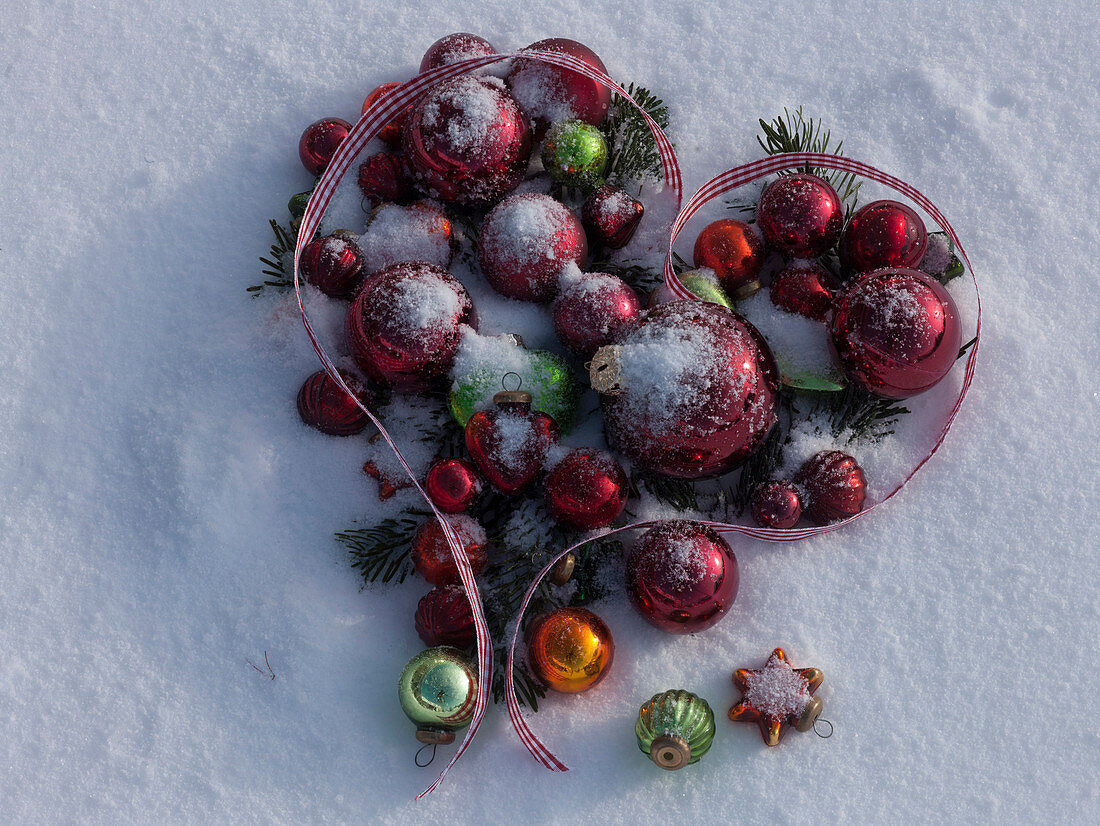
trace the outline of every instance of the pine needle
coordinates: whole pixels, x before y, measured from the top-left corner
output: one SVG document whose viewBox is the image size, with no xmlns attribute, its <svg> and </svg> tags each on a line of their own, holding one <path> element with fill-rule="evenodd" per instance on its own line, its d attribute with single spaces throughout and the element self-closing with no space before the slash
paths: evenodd
<svg viewBox="0 0 1100 826">
<path fill-rule="evenodd" d="M 608 179 L 621 186 L 629 182 L 640 182 L 646 179 L 660 180 L 662 173 L 661 161 L 654 137 L 641 113 L 620 95 L 616 95 L 611 104 L 608 115 L 602 127 L 609 147 Z M 670 121 L 668 106 L 648 89 L 629 83 L 624 88 L 628 95 L 664 130 L 668 128 Z"/>
<path fill-rule="evenodd" d="M 759 120 L 762 133 L 757 139 L 760 146 L 770 155 L 785 153 L 815 153 L 842 156 L 843 141 L 838 141 L 833 147 L 830 129 L 822 131 L 822 122 L 804 116 L 801 106 L 793 113 L 784 107 L 783 116 L 776 117 L 771 123 Z M 858 193 L 861 183 L 853 173 L 807 166 L 798 171 L 816 175 L 825 179 L 834 187 L 846 205 L 848 212 L 855 210 L 858 199 Z"/>
</svg>

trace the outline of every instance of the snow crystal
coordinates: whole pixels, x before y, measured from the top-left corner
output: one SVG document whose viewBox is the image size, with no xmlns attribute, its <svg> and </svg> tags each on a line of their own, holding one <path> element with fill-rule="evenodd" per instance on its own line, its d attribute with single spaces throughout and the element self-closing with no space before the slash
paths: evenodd
<svg viewBox="0 0 1100 826">
<path fill-rule="evenodd" d="M 549 447 L 527 417 L 503 410 L 496 418 L 494 430 L 496 435 L 489 450 L 490 456 L 507 471 L 514 472 L 521 470 L 531 462 L 533 458 L 537 459 Z"/>
<path fill-rule="evenodd" d="M 828 344 L 829 336 L 827 324 L 782 310 L 772 303 L 766 290 L 760 290 L 751 297 L 737 303 L 737 311 L 752 323 L 766 340 L 783 374 L 790 376 L 808 374 L 841 378 L 840 373 L 834 362 Z"/>
<path fill-rule="evenodd" d="M 442 208 L 433 202 L 424 201 L 406 207 L 393 204 L 384 204 L 375 211 L 364 232 L 356 241 L 364 257 L 364 272 L 371 273 L 394 264 L 409 261 L 423 261 L 446 269 L 451 262 L 453 241 L 451 224 Z"/>
<path fill-rule="evenodd" d="M 807 681 L 786 662 L 777 658 L 770 658 L 763 669 L 746 674 L 746 689 L 744 700 L 767 716 L 783 718 L 791 716 L 800 717 L 811 697 Z"/>
<path fill-rule="evenodd" d="M 430 127 L 437 125 L 442 121 L 447 142 L 451 150 L 467 158 L 477 154 L 489 139 L 495 135 L 499 127 L 502 83 L 498 78 L 464 75 L 443 83 L 433 91 L 424 106 L 422 117 L 424 125 Z"/>
</svg>

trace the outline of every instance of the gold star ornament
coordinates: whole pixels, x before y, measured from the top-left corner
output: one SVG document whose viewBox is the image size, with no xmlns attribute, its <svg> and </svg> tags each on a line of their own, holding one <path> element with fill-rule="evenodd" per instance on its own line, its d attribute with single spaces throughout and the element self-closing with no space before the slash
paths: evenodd
<svg viewBox="0 0 1100 826">
<path fill-rule="evenodd" d="M 812 729 L 822 710 L 822 700 L 812 696 L 823 681 L 823 672 L 816 668 L 793 668 L 787 660 L 785 651 L 781 648 L 775 648 L 761 669 L 738 668 L 733 675 L 733 681 L 743 694 L 743 698 L 729 710 L 729 720 L 737 722 L 758 722 L 765 743 L 770 746 L 777 745 L 786 727 L 791 726 L 802 732 Z"/>
</svg>

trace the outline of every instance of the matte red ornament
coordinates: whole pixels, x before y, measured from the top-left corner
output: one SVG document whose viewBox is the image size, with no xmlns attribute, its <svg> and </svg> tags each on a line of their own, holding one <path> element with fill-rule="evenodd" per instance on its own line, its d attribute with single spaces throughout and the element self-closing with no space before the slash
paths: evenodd
<svg viewBox="0 0 1100 826">
<path fill-rule="evenodd" d="M 327 295 L 339 298 L 347 297 L 355 291 L 363 277 L 363 260 L 361 252 L 356 243 L 338 235 L 330 235 L 313 239 L 303 249 L 300 261 L 300 269 L 306 280 L 315 286 Z"/>
<path fill-rule="evenodd" d="M 962 336 L 960 314 L 952 296 L 937 280 L 919 271 L 908 269 L 884 269 L 867 274 L 850 284 L 835 300 L 830 342 L 834 356 L 848 378 L 873 393 L 889 398 L 905 398 L 930 389 L 947 375 L 957 358 Z"/>
<path fill-rule="evenodd" d="M 745 696 L 729 710 L 728 717 L 734 722 L 757 722 L 764 741 L 769 746 L 777 745 L 786 728 L 792 726 L 803 732 L 811 729 L 821 711 L 822 703 L 812 696 L 823 682 L 823 672 L 816 668 L 794 668 L 790 665 L 782 648 L 775 648 L 761 669 L 738 668 L 733 675 L 733 682 Z"/>
<path fill-rule="evenodd" d="M 380 152 L 370 156 L 360 165 L 358 173 L 358 185 L 364 197 L 372 209 L 383 203 L 390 202 L 399 203 L 408 199 L 413 191 L 400 157 L 388 152 Z"/>
<path fill-rule="evenodd" d="M 304 131 L 299 142 L 299 156 L 306 170 L 312 175 L 317 176 L 322 173 L 350 130 L 352 125 L 340 118 L 331 117 L 318 120 L 308 126 Z"/>
<path fill-rule="evenodd" d="M 836 244 L 842 229 L 844 217 L 844 204 L 834 189 L 826 180 L 812 174 L 800 173 L 780 177 L 765 187 L 757 204 L 756 220 L 770 249 L 794 258 L 817 258 Z"/>
<path fill-rule="evenodd" d="M 414 617 L 414 626 L 420 638 L 428 647 L 443 646 L 452 646 L 459 649 L 468 649 L 475 643 L 476 635 L 472 611 L 468 598 L 463 588 L 452 586 L 437 586 L 420 599 Z"/>
<path fill-rule="evenodd" d="M 761 484 L 754 491 L 750 500 L 750 509 L 754 520 L 758 526 L 779 529 L 787 529 L 795 527 L 801 519 L 803 508 L 801 495 L 797 487 L 789 481 L 783 480 Z"/>
<path fill-rule="evenodd" d="M 413 538 L 410 553 L 415 569 L 427 580 L 434 585 L 451 585 L 460 583 L 460 576 L 450 548 L 438 519 L 430 518 L 419 527 Z M 475 575 L 480 575 L 487 563 L 487 544 L 485 531 L 475 519 L 462 514 L 447 517 L 456 533 Z"/>
<path fill-rule="evenodd" d="M 460 32 L 446 35 L 434 42 L 428 49 L 421 60 L 419 72 L 422 73 L 431 69 L 452 64 L 459 61 L 471 58 L 491 55 L 497 53 L 492 44 L 484 38 L 471 33 Z"/>
<path fill-rule="evenodd" d="M 350 308 L 346 320 L 346 335 L 349 348 L 357 363 L 369 377 L 399 392 L 419 392 L 444 383 L 457 351 L 462 324 L 476 327 L 476 318 L 471 300 L 464 287 L 446 271 L 435 265 L 413 261 L 388 266 L 368 277 Z"/>
<path fill-rule="evenodd" d="M 596 449 L 584 448 L 570 452 L 549 471 L 544 484 L 544 499 L 550 515 L 562 526 L 574 530 L 590 530 L 610 525 L 620 516 L 627 502 L 629 481 L 621 465 L 608 453 Z"/>
<path fill-rule="evenodd" d="M 717 623 L 733 603 L 738 592 L 739 576 L 736 558 L 728 543 L 714 530 L 699 523 L 676 520 L 662 523 L 643 534 L 632 547 L 627 561 L 627 584 L 632 603 L 645 619 L 662 630 L 671 633 L 686 634 L 703 630 Z"/>
<path fill-rule="evenodd" d="M 346 393 L 325 371 L 321 370 L 308 377 L 297 394 L 297 409 L 303 422 L 328 435 L 347 436 L 361 432 L 369 422 L 369 418 Z M 358 379 L 346 371 L 340 370 L 340 375 L 364 406 L 370 406 L 371 395 Z"/>
<path fill-rule="evenodd" d="M 459 513 L 465 511 L 477 501 L 483 491 L 483 483 L 475 465 L 468 460 L 460 458 L 451 458 L 438 461 L 429 469 L 425 482 L 425 489 L 434 504 L 442 511 L 448 513 Z"/>
<path fill-rule="evenodd" d="M 584 274 L 559 294 L 553 305 L 553 325 L 558 338 L 573 354 L 586 361 L 602 346 L 613 342 L 624 329 L 641 314 L 641 304 L 634 290 L 617 276 L 601 273 Z"/>
<path fill-rule="evenodd" d="M 578 119 L 598 127 L 606 117 L 611 99 L 611 90 L 573 70 L 531 60 L 516 58 L 507 77 L 507 83 L 525 111 L 535 124 L 536 136 L 539 140 L 551 123 L 572 119 Z M 526 49 L 554 52 L 571 56 L 606 74 L 606 67 L 596 53 L 577 41 L 566 38 L 549 38 L 532 43 Z"/>
<path fill-rule="evenodd" d="M 840 241 L 839 251 L 841 262 L 858 274 L 886 267 L 908 268 L 917 266 L 923 258 L 927 245 L 927 233 L 923 220 L 911 207 L 896 201 L 880 200 L 868 204 L 857 211 L 846 227 Z"/>
<path fill-rule="evenodd" d="M 584 202 L 581 213 L 582 223 L 590 241 L 609 249 L 620 249 L 625 246 L 633 236 L 644 213 L 644 205 L 639 201 L 620 189 L 609 184 L 605 184 L 593 192 Z"/>
<path fill-rule="evenodd" d="M 560 272 L 571 262 L 583 270 L 588 254 L 587 240 L 582 226 L 570 209 L 550 196 L 536 193 L 523 193 L 510 196 L 491 210 L 483 221 L 478 239 L 478 260 L 483 273 L 493 288 L 503 295 L 520 300 L 545 302 L 557 295 Z"/>
<path fill-rule="evenodd" d="M 818 321 L 825 321 L 833 302 L 833 292 L 829 285 L 831 278 L 825 270 L 816 264 L 787 267 L 774 276 L 769 291 L 771 302 L 780 309 Z"/>
<path fill-rule="evenodd" d="M 806 515 L 817 524 L 824 524 L 853 516 L 862 510 L 866 495 L 866 481 L 863 471 L 853 457 L 843 452 L 834 450 L 820 452 L 804 463 L 795 476 L 794 482 L 804 490 L 803 505 Z"/>
<path fill-rule="evenodd" d="M 501 493 L 512 496 L 524 489 L 541 473 L 549 448 L 559 440 L 559 429 L 553 418 L 544 412 L 531 410 L 532 395 L 522 391 L 505 391 L 494 395 L 495 408 L 476 412 L 469 418 L 465 427 L 465 442 L 471 457 L 485 478 Z"/>
<path fill-rule="evenodd" d="M 722 287 L 732 298 L 739 299 L 750 296 L 760 288 L 759 276 L 765 256 L 765 245 L 750 225 L 744 222 L 732 219 L 720 219 L 706 226 L 696 239 L 693 258 L 695 267 L 707 267 L 714 271 Z"/>
<path fill-rule="evenodd" d="M 392 148 L 399 148 L 401 143 L 402 130 L 411 105 L 382 127 L 376 136 Z M 384 82 L 369 93 L 364 100 L 362 108 L 362 115 L 366 113 L 374 104 L 400 86 L 400 82 Z"/>
<path fill-rule="evenodd" d="M 403 129 L 402 144 L 411 172 L 422 190 L 445 201 L 477 206 L 493 202 L 515 188 L 526 173 L 531 150 L 531 137 L 525 116 L 508 91 L 490 80 L 472 75 L 464 75 L 440 83 L 412 105 Z"/>
</svg>

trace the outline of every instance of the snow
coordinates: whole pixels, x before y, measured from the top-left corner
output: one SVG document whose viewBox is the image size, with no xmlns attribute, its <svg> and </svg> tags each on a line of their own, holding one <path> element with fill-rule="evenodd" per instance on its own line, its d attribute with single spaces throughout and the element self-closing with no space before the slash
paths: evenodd
<svg viewBox="0 0 1100 826">
<path fill-rule="evenodd" d="M 806 679 L 794 671 L 790 664 L 777 658 L 769 658 L 765 666 L 746 675 L 746 689 L 744 700 L 766 716 L 775 718 L 800 717 L 811 697 Z"/>
<path fill-rule="evenodd" d="M 550 2 L 529 10 L 499 0 L 412 7 L 266 4 L 263 15 L 238 0 L 189 4 L 81 3 L 25 4 L 0 33 L 4 219 L 0 223 L 0 490 L 0 704 L 3 820 L 14 823 L 574 822 L 633 823 L 657 818 L 717 822 L 995 822 L 1094 823 L 1100 816 L 1098 705 L 1088 670 L 1098 648 L 1097 479 L 1100 432 L 1100 317 L 1094 281 L 1097 229 L 1096 3 L 913 3 L 884 9 L 865 0 L 828 0 L 814 4 Z M 296 158 L 300 130 L 324 114 L 355 120 L 365 91 L 415 72 L 424 49 L 445 32 L 474 30 L 505 50 L 557 35 L 588 43 L 617 78 L 643 83 L 668 101 L 687 194 L 717 172 L 758 156 L 756 120 L 800 104 L 844 139 L 846 152 L 915 184 L 952 219 L 979 273 L 986 317 L 974 387 L 942 449 L 899 496 L 852 527 L 794 544 L 771 544 L 730 537 L 742 573 L 738 598 L 720 624 L 693 637 L 662 635 L 619 598 L 595 606 L 616 637 L 615 665 L 596 690 L 547 700 L 530 724 L 572 771 L 552 775 L 530 759 L 498 705 L 436 795 L 412 802 L 453 751 L 444 747 L 429 771 L 412 766 L 416 743 L 393 690 L 402 665 L 421 647 L 411 619 L 424 582 L 362 592 L 331 532 L 400 512 L 408 491 L 383 504 L 361 472 L 366 437 L 328 438 L 298 421 L 293 393 L 318 364 L 286 298 L 247 298 L 270 240 L 266 222 L 312 182 Z M 793 735 L 768 750 L 751 726 L 729 724 L 722 712 L 738 699 L 731 671 L 758 663 L 779 644 L 796 664 L 819 666 L 832 739 Z M 663 773 L 637 751 L 632 730 L 639 703 L 673 686 L 704 696 L 720 718 L 713 748 L 698 765 Z M 533 349 L 555 345 L 544 308 L 502 299 L 475 278 L 468 284 L 487 336 L 516 330 Z M 854 450 L 872 485 L 914 462 L 937 417 L 912 415 L 913 437 Z M 339 342 L 343 304 L 305 290 L 321 340 Z M 645 255 L 665 217 L 647 189 L 641 233 L 622 254 Z M 957 391 L 960 366 L 920 404 L 941 412 Z M 975 311 L 959 278 L 952 290 L 966 319 Z M 637 517 L 673 515 L 643 501 Z M 268 654 L 275 679 L 251 669 Z M 863 203 L 892 193 L 866 186 Z"/>
</svg>

